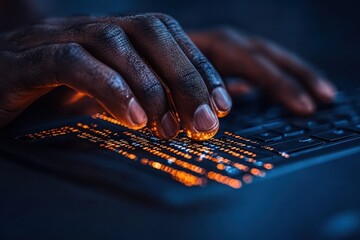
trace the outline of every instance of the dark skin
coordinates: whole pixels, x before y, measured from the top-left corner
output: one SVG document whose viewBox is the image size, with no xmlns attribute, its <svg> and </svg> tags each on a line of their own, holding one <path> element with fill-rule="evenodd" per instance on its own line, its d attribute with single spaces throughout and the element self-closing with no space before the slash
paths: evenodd
<svg viewBox="0 0 360 240">
<path fill-rule="evenodd" d="M 205 140 L 215 135 L 219 127 L 219 118 L 227 115 L 232 107 L 231 99 L 220 76 L 239 77 L 248 80 L 252 84 L 264 89 L 296 114 L 304 115 L 311 114 L 315 109 L 315 101 L 330 102 L 335 94 L 335 88 L 330 82 L 320 76 L 303 61 L 293 54 L 265 40 L 246 36 L 232 29 L 224 28 L 200 32 L 194 32 L 187 35 L 173 18 L 167 15 L 155 13 L 117 17 L 84 17 L 60 19 L 46 19 L 29 26 L 18 28 L 1 36 L 0 69 L 0 126 L 4 126 L 38 98 L 60 85 L 65 85 L 94 98 L 112 115 L 125 126 L 131 129 L 138 129 L 148 126 L 157 137 L 170 140 L 177 135 L 182 126 L 188 136 L 195 140 Z M 232 84 L 229 90 L 236 91 L 236 84 Z"/>
</svg>

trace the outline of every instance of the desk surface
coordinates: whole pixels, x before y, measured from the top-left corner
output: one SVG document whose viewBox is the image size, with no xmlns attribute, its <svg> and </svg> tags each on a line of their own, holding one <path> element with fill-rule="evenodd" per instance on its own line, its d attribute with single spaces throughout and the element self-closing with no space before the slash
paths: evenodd
<svg viewBox="0 0 360 240">
<path fill-rule="evenodd" d="M 134 202 L 125 197 L 113 196 L 86 186 L 80 185 L 29 167 L 15 164 L 9 159 L 0 158 L 0 190 L 1 194 L 0 235 L 1 239 L 82 239 L 152 239 L 164 236 L 176 239 L 227 239 L 244 237 L 252 239 L 307 239 L 333 236 L 360 236 L 360 196 L 359 192 L 360 178 L 358 171 L 360 165 L 359 156 L 346 159 L 346 164 L 340 165 L 339 161 L 329 162 L 287 175 L 254 184 L 238 191 L 229 199 L 217 199 L 215 204 L 209 205 L 189 207 L 182 209 L 164 209 L 160 206 L 145 205 L 139 202 Z M 334 229 L 333 224 L 340 227 Z"/>
</svg>

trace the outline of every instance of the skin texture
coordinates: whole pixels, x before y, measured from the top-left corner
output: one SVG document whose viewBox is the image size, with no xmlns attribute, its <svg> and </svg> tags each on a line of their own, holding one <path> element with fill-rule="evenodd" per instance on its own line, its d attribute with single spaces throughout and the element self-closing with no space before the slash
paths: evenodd
<svg viewBox="0 0 360 240">
<path fill-rule="evenodd" d="M 214 136 L 219 126 L 217 115 L 222 116 L 227 114 L 232 106 L 225 89 L 219 97 L 228 104 L 217 106 L 211 95 L 214 89 L 223 88 L 222 80 L 211 65 L 186 35 L 175 20 L 164 14 L 144 14 L 123 17 L 97 18 L 52 19 L 6 34 L 3 40 L 3 50 L 0 56 L 1 65 L 2 81 L 0 108 L 1 109 L 0 122 L 4 125 L 40 96 L 60 85 L 66 85 L 95 98 L 109 112 L 125 126 L 132 129 L 138 129 L 148 125 L 155 135 L 161 138 L 170 139 L 177 135 L 181 123 L 187 135 L 195 140 L 201 140 Z"/>
<path fill-rule="evenodd" d="M 231 107 L 231 100 L 219 75 L 244 78 L 254 85 L 263 88 L 296 113 L 301 114 L 309 114 L 315 110 L 315 101 L 331 101 L 335 93 L 333 85 L 319 76 L 309 66 L 294 55 L 265 40 L 248 37 L 232 29 L 224 28 L 201 32 L 191 33 L 189 37 L 182 29 L 176 20 L 165 14 L 154 13 L 119 17 L 82 17 L 62 19 L 46 19 L 32 25 L 4 34 L 0 37 L 1 46 L 0 57 L 0 126 L 4 126 L 34 101 L 57 86 L 65 85 L 94 98 L 111 114 L 125 126 L 132 129 L 139 129 L 147 125 L 158 138 L 170 139 L 176 136 L 182 126 L 188 136 L 195 140 L 205 140 L 213 136 L 219 128 L 218 118 L 228 115 Z"/>
</svg>

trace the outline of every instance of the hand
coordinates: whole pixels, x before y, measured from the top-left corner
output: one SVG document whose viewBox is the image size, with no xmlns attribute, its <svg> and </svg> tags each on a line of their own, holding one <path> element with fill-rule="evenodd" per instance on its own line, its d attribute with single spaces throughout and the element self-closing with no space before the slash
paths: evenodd
<svg viewBox="0 0 360 240">
<path fill-rule="evenodd" d="M 334 85 L 320 75 L 308 64 L 295 55 L 268 41 L 260 38 L 250 37 L 230 28 L 222 28 L 209 31 L 189 33 L 190 37 L 197 46 L 214 65 L 222 77 L 237 77 L 245 79 L 251 84 L 258 86 L 262 88 L 290 109 L 297 114 L 306 115 L 312 113 L 315 109 L 315 101 L 330 102 L 334 98 L 336 91 Z M 231 92 L 230 85 L 228 91 Z"/>
<path fill-rule="evenodd" d="M 132 129 L 138 129 L 147 125 L 158 138 L 171 139 L 178 134 L 181 122 L 187 135 L 194 140 L 204 140 L 210 138 L 217 132 L 219 125 L 218 117 L 225 116 L 231 109 L 231 100 L 224 87 L 222 80 L 212 66 L 190 40 L 175 20 L 164 14 L 146 14 L 132 16 L 103 18 L 85 17 L 66 19 L 49 19 L 37 24 L 1 36 L 0 67 L 0 125 L 3 126 L 16 116 L 35 100 L 60 85 L 65 85 L 93 97 L 101 103 L 103 107 L 125 126 Z"/>
</svg>

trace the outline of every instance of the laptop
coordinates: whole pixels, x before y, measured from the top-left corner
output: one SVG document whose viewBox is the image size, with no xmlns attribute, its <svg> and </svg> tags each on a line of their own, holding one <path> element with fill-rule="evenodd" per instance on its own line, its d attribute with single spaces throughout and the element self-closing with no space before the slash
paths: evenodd
<svg viewBox="0 0 360 240">
<path fill-rule="evenodd" d="M 126 192 L 127 197 L 147 202 L 175 207 L 213 201 L 232 192 L 252 187 L 257 182 L 266 181 L 325 162 L 342 160 L 349 156 L 360 156 L 360 88 L 351 92 L 340 92 L 333 103 L 320 106 L 316 114 L 308 117 L 295 116 L 258 94 L 249 94 L 235 99 L 235 106 L 230 115 L 220 120 L 220 129 L 215 137 L 204 142 L 193 142 L 183 133 L 171 141 L 165 141 L 155 138 L 148 129 L 133 131 L 122 127 L 116 119 L 101 111 L 84 114 L 70 114 L 48 119 L 43 118 L 59 111 L 55 107 L 47 111 L 43 104 L 47 100 L 39 101 L 9 126 L 0 131 L 0 154 L 11 160 L 87 186 L 114 194 Z"/>
</svg>

